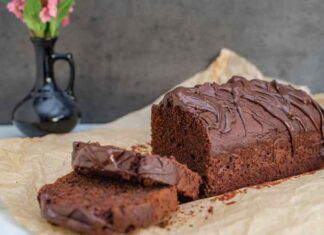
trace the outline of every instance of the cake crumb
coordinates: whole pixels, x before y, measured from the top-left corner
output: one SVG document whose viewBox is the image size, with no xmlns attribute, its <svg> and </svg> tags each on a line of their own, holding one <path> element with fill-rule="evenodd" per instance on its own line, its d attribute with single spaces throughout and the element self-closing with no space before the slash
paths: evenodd
<svg viewBox="0 0 324 235">
<path fill-rule="evenodd" d="M 223 195 L 219 196 L 219 200 L 222 201 L 227 201 L 233 198 L 237 195 L 238 191 L 234 191 L 232 192 L 224 193 Z"/>
<path fill-rule="evenodd" d="M 247 193 L 248 188 L 245 188 L 241 189 L 229 192 L 223 194 L 210 199 L 210 202 L 214 202 L 219 201 L 223 202 L 228 201 L 235 197 L 235 196 L 239 194 L 243 194 Z M 254 187 L 253 185 L 252 187 Z"/>
<path fill-rule="evenodd" d="M 236 203 L 236 201 L 233 201 L 225 203 L 227 205 L 232 205 Z"/>
<path fill-rule="evenodd" d="M 165 228 L 169 225 L 170 225 L 170 220 L 165 220 L 161 222 L 157 225 L 160 226 L 158 227 Z"/>
<path fill-rule="evenodd" d="M 210 206 L 208 209 L 208 213 L 213 214 L 213 210 L 214 210 L 213 206 Z"/>
</svg>

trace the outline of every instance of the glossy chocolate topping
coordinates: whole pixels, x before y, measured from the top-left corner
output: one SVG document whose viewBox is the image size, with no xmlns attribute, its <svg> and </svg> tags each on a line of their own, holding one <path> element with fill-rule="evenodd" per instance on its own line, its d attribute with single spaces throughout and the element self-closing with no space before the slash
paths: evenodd
<svg viewBox="0 0 324 235">
<path fill-rule="evenodd" d="M 163 184 L 164 185 L 176 185 L 179 192 L 184 194 L 189 197 L 197 198 L 198 196 L 201 179 L 197 173 L 193 172 L 185 166 L 177 162 L 173 159 L 168 158 L 157 155 L 151 155 L 136 153 L 138 152 L 124 150 L 113 146 L 101 146 L 97 143 L 88 143 L 76 142 L 73 144 L 72 161 L 72 168 L 77 172 L 88 175 L 94 174 L 135 181 L 140 182 L 145 185 Z M 188 181 L 188 179 L 193 180 L 191 184 L 183 183 Z"/>
<path fill-rule="evenodd" d="M 235 76 L 229 80 L 226 84 L 220 85 L 213 83 L 206 83 L 202 85 L 198 85 L 192 88 L 179 87 L 170 92 L 165 96 L 160 105 L 179 107 L 183 110 L 193 113 L 207 127 L 210 132 L 218 133 L 219 143 L 226 145 L 226 140 L 233 139 L 233 144 L 239 143 L 236 138 L 240 138 L 242 142 L 255 139 L 259 135 L 269 132 L 272 129 L 281 132 L 287 131 L 292 145 L 292 155 L 296 150 L 295 143 L 297 134 L 303 132 L 314 131 L 319 132 L 323 141 L 324 125 L 323 109 L 308 94 L 289 85 L 282 85 L 275 81 L 269 82 L 258 80 L 253 80 L 249 81 L 242 77 Z"/>
<path fill-rule="evenodd" d="M 132 151 L 128 151 L 112 146 L 101 146 L 96 143 L 87 143 L 74 142 L 74 150 L 72 154 L 72 169 L 82 172 L 86 172 L 84 171 L 95 173 L 99 171 L 106 172 L 107 175 L 111 176 L 118 175 L 118 177 L 129 179 L 133 177 L 139 177 L 157 179 L 163 183 L 170 185 L 175 185 L 179 179 L 179 175 L 175 165 L 171 163 L 166 159 L 162 159 L 158 156 L 148 157 Z"/>
</svg>

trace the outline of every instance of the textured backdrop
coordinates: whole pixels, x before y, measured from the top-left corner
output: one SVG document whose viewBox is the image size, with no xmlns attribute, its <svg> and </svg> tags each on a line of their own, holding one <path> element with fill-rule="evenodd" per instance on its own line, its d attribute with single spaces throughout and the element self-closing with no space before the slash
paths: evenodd
<svg viewBox="0 0 324 235">
<path fill-rule="evenodd" d="M 76 92 L 83 111 L 83 122 L 104 122 L 109 121 L 130 111 L 141 107 L 150 102 L 162 92 L 206 67 L 222 46 L 236 51 L 256 64 L 266 75 L 283 78 L 295 83 L 306 84 L 315 92 L 324 92 L 324 1 L 320 0 L 297 1 L 293 0 L 278 1 L 258 0 L 243 1 L 237 0 L 156 0 L 152 1 L 148 0 L 83 0 L 77 1 L 71 25 L 62 31 L 57 47 L 58 51 L 73 52 L 77 66 Z M 28 40 L 28 31 L 0 4 L 0 123 L 8 123 L 13 106 L 32 88 L 34 80 L 34 58 L 32 46 Z M 57 68 L 63 66 L 63 71 L 57 73 L 63 87 L 66 78 L 64 65 L 58 64 Z"/>
</svg>

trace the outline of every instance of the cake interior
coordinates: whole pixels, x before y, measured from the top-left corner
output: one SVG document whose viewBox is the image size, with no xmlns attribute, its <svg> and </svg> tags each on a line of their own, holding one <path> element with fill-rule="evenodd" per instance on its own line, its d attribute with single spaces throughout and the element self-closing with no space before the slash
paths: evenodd
<svg viewBox="0 0 324 235">
<path fill-rule="evenodd" d="M 187 113 L 182 111 L 180 108 L 176 107 L 173 109 L 168 108 L 166 109 L 159 109 L 158 106 L 153 106 L 152 109 L 152 130 L 152 143 L 153 153 L 159 154 L 162 156 L 175 156 L 179 162 L 187 165 L 192 170 L 198 173 L 202 176 L 204 176 L 206 169 L 206 160 L 208 156 L 208 150 L 211 148 L 207 137 L 199 123 L 195 120 Z"/>
<path fill-rule="evenodd" d="M 109 232 L 113 231 L 122 232 L 129 232 L 138 227 L 146 227 L 153 223 L 157 223 L 165 216 L 177 209 L 178 204 L 176 190 L 174 187 L 165 187 L 161 186 L 147 187 L 124 182 L 120 182 L 107 178 L 81 176 L 73 172 L 59 179 L 55 183 L 43 186 L 38 196 L 43 216 L 52 223 L 67 227 L 75 231 L 84 232 L 95 234 L 104 231 Z"/>
<path fill-rule="evenodd" d="M 247 186 L 256 185 L 262 183 L 276 180 L 296 175 L 313 170 L 319 169 L 323 161 L 318 155 L 320 147 L 318 142 L 319 134 L 316 132 L 305 133 L 299 134 L 297 138 L 297 146 L 301 146 L 296 151 L 293 157 L 292 154 L 291 144 L 287 134 L 272 138 L 262 140 L 257 142 L 253 145 L 241 148 L 234 149 L 229 153 L 209 157 L 208 166 L 206 172 L 207 175 L 204 190 L 204 195 L 209 196 L 221 194 L 230 191 Z"/>
</svg>

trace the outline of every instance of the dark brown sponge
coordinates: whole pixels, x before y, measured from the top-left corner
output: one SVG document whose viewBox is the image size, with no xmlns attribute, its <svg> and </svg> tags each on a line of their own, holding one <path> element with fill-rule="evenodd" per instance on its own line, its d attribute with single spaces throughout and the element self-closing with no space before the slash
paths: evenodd
<svg viewBox="0 0 324 235">
<path fill-rule="evenodd" d="M 152 143 L 153 153 L 163 155 L 174 155 L 176 159 L 201 175 L 203 179 L 203 196 L 212 196 L 244 187 L 291 176 L 320 168 L 323 159 L 320 155 L 320 151 L 323 140 L 324 125 L 323 110 L 308 94 L 291 86 L 283 85 L 275 81 L 269 82 L 258 80 L 249 81 L 244 78 L 235 76 L 225 84 L 219 85 L 212 83 L 207 83 L 190 88 L 179 87 L 168 93 L 158 105 L 153 105 L 151 125 L 152 129 Z"/>
<path fill-rule="evenodd" d="M 90 143 L 76 142 L 73 144 L 72 161 L 72 168 L 77 172 L 86 175 L 95 175 L 106 176 L 129 181 L 138 182 L 146 186 L 161 184 L 166 185 L 176 185 L 178 192 L 184 196 L 194 199 L 198 198 L 201 181 L 201 177 L 196 173 L 190 170 L 187 166 L 180 163 L 172 158 L 162 157 L 158 155 L 144 154 L 132 151 L 128 151 L 114 146 L 102 146 L 97 143 Z"/>
<path fill-rule="evenodd" d="M 127 233 L 137 228 L 143 228 L 160 221 L 178 208 L 177 194 L 175 186 L 160 186 L 144 187 L 124 182 L 120 182 L 107 178 L 103 179 L 99 177 L 86 177 L 73 172 L 58 179 L 55 183 L 46 185 L 41 188 L 38 195 L 38 199 L 42 216 L 51 223 L 79 232 L 95 235 L 106 235 L 115 232 Z"/>
</svg>

